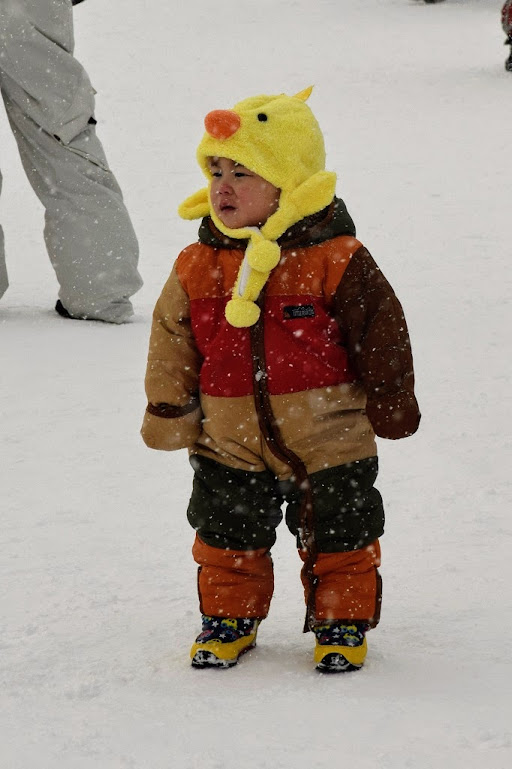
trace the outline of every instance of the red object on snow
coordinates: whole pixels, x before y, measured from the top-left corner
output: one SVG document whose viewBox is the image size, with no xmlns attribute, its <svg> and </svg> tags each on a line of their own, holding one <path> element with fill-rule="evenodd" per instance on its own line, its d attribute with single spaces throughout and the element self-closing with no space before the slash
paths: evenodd
<svg viewBox="0 0 512 769">
<path fill-rule="evenodd" d="M 508 36 L 512 36 L 512 0 L 506 0 L 502 8 L 501 15 L 502 26 L 504 31 Z"/>
</svg>

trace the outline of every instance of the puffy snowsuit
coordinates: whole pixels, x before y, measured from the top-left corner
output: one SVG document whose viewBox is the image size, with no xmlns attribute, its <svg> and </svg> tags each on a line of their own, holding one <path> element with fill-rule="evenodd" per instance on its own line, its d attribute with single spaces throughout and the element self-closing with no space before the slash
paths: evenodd
<svg viewBox="0 0 512 769">
<path fill-rule="evenodd" d="M 377 472 L 375 434 L 396 439 L 414 433 L 419 423 L 409 340 L 401 305 L 369 253 L 353 235 L 343 204 L 338 200 L 317 216 L 298 224 L 281 243 L 281 260 L 270 276 L 260 301 L 262 311 L 258 323 L 249 329 L 232 327 L 223 314 L 245 252 L 238 241 L 228 241 L 207 218 L 200 229 L 200 241 L 182 251 L 155 307 L 146 378 L 148 405 L 141 433 L 148 447 L 165 450 L 189 448 L 196 473 L 188 518 L 198 533 L 193 554 L 200 565 L 199 588 L 203 613 L 224 616 L 266 616 L 272 593 L 272 564 L 269 555 L 284 498 L 288 499 L 287 521 L 305 560 L 312 550 L 311 573 L 303 575 L 312 618 L 365 619 L 376 624 L 380 597 L 378 537 L 383 533 L 384 515 L 380 496 L 373 486 Z"/>
<path fill-rule="evenodd" d="M 142 428 L 143 440 L 152 448 L 166 450 L 189 448 L 195 476 L 187 517 L 197 533 L 193 553 L 199 568 L 200 607 L 204 614 L 229 617 L 266 617 L 273 591 L 271 550 L 285 501 L 287 525 L 297 538 L 307 605 L 307 628 L 324 619 L 378 621 L 380 608 L 379 541 L 384 523 L 382 500 L 374 485 L 377 474 L 375 434 L 392 439 L 412 435 L 419 425 L 410 343 L 403 312 L 394 292 L 363 245 L 355 237 L 354 225 L 342 201 L 333 196 L 335 175 L 324 170 L 323 137 L 305 101 L 311 89 L 294 96 L 256 97 L 241 102 L 231 111 L 210 112 L 205 121 L 207 132 L 198 149 L 199 162 L 208 176 L 207 156 L 224 156 L 241 163 L 281 189 L 279 207 L 260 229 L 228 230 L 213 212 L 202 220 L 198 241 L 182 251 L 155 307 L 146 374 L 148 404 Z M 181 213 L 190 218 L 210 206 L 210 187 L 187 199 Z"/>
<path fill-rule="evenodd" d="M 138 243 L 117 182 L 109 168 L 103 149 L 96 135 L 94 113 L 94 92 L 86 72 L 73 56 L 74 41 L 71 0 L 3 0 L 0 4 L 0 88 L 27 177 L 45 209 L 45 243 L 60 286 L 59 298 L 70 314 L 79 317 L 84 316 L 114 322 L 122 322 L 134 313 L 129 297 L 141 287 L 142 281 L 137 270 Z M 0 297 L 4 294 L 8 286 L 2 233 L 0 227 Z"/>
</svg>

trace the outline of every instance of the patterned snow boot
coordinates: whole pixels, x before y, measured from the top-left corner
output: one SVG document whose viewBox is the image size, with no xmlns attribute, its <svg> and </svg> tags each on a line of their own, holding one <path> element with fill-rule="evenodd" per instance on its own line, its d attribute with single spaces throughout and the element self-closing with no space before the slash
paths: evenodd
<svg viewBox="0 0 512 769">
<path fill-rule="evenodd" d="M 340 621 L 330 621 L 314 626 L 313 631 L 316 637 L 316 645 L 314 655 L 316 666 L 319 671 L 333 673 L 354 671 L 361 668 L 366 657 L 367 649 L 367 644 L 365 636 L 368 626 L 362 622 L 344 623 Z"/>
<path fill-rule="evenodd" d="M 259 620 L 252 618 L 239 618 L 235 619 L 202 615 L 202 630 L 192 647 L 190 654 L 193 667 L 200 668 L 214 667 L 219 668 L 227 668 L 236 665 L 241 655 L 255 646 Z"/>
</svg>

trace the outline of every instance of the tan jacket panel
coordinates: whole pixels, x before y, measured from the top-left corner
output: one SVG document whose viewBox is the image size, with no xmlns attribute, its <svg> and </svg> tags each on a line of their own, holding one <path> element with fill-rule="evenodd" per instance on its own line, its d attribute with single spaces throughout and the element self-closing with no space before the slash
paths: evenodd
<svg viewBox="0 0 512 769">
<path fill-rule="evenodd" d="M 341 384 L 328 387 L 271 397 L 272 408 L 285 445 L 302 460 L 309 473 L 376 455 L 377 451 L 374 432 L 365 412 L 366 396 L 358 384 Z"/>
<path fill-rule="evenodd" d="M 144 418 L 141 434 L 146 444 L 153 449 L 172 450 L 188 447 L 194 443 L 200 433 L 202 416 L 198 403 L 198 378 L 201 362 L 191 330 L 189 300 L 181 285 L 174 267 L 155 307 L 149 346 L 145 385 L 149 405 Z M 171 413 L 164 408 L 159 415 L 158 409 L 150 407 L 170 403 L 175 408 Z M 180 406 L 184 413 L 178 414 Z"/>
<path fill-rule="evenodd" d="M 165 451 L 172 451 L 190 447 L 197 439 L 201 433 L 201 412 L 199 408 L 181 417 L 167 418 L 155 415 L 146 410 L 144 417 L 141 432 L 142 437 L 146 445 L 150 448 Z"/>
<path fill-rule="evenodd" d="M 309 473 L 348 462 L 370 457 L 376 454 L 375 436 L 364 411 L 365 395 L 357 385 L 338 385 L 336 386 L 271 397 L 272 408 L 278 425 L 288 448 L 303 461 Z M 260 431 L 253 396 L 233 398 L 217 398 L 203 395 L 201 401 L 204 416 L 203 429 L 191 451 L 211 458 L 231 467 L 257 472 L 269 468 L 282 480 L 290 477 L 291 471 L 289 465 L 277 459 L 269 450 Z"/>
</svg>

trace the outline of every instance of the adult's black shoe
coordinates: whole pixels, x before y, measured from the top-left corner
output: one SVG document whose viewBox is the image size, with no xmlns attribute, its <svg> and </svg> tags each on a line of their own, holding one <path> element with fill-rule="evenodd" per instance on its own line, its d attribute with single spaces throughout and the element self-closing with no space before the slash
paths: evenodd
<svg viewBox="0 0 512 769">
<path fill-rule="evenodd" d="M 55 307 L 55 311 L 61 316 L 65 318 L 74 319 L 74 318 L 63 305 L 59 299 L 56 303 Z"/>
</svg>

